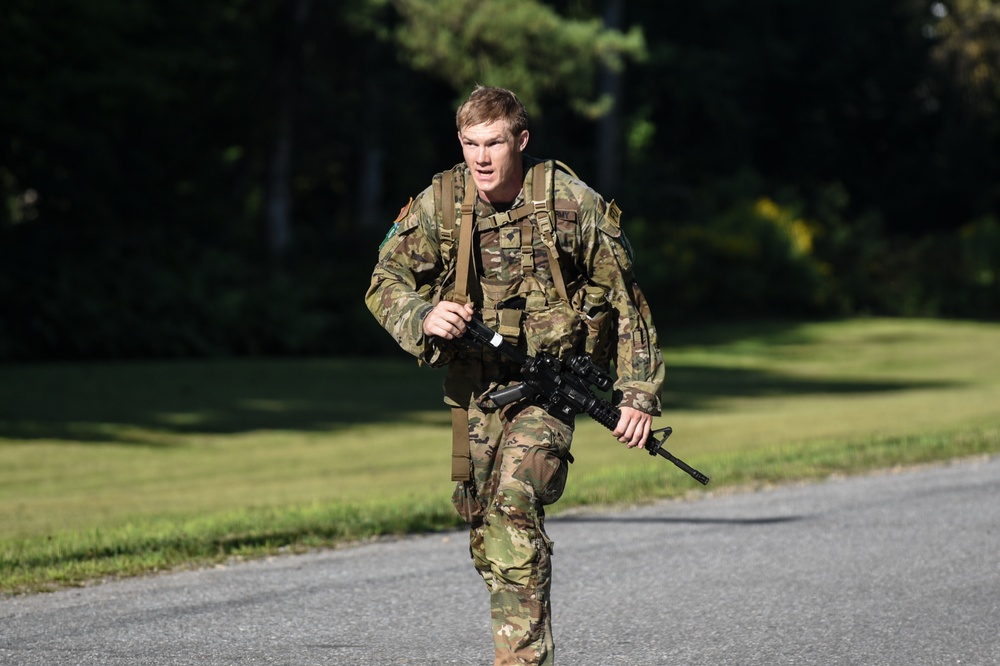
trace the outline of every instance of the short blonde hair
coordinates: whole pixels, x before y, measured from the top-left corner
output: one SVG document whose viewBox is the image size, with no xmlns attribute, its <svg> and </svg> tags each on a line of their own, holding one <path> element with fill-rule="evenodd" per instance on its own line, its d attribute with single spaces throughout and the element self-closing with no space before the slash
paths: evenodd
<svg viewBox="0 0 1000 666">
<path fill-rule="evenodd" d="M 515 138 L 528 128 L 528 121 L 526 109 L 517 96 L 509 90 L 497 87 L 477 86 L 472 92 L 469 97 L 458 109 L 456 116 L 456 127 L 460 131 L 469 126 L 502 120 Z"/>
</svg>

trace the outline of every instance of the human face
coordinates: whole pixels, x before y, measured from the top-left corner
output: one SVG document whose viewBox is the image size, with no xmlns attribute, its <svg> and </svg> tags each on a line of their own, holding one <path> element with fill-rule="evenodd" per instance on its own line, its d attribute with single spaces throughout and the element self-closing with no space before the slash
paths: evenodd
<svg viewBox="0 0 1000 666">
<path fill-rule="evenodd" d="M 459 131 L 458 136 L 461 143 L 466 164 L 470 169 L 479 194 L 485 200 L 492 203 L 510 203 L 516 198 L 522 187 L 523 176 L 522 153 L 527 144 L 529 135 L 528 130 L 523 130 L 519 136 L 514 137 L 501 120 L 468 126 Z"/>
</svg>

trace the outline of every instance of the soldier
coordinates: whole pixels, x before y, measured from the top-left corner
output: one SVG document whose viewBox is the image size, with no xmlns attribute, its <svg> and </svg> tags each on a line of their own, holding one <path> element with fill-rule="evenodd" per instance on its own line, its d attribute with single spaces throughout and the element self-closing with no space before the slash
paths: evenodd
<svg viewBox="0 0 1000 666">
<path fill-rule="evenodd" d="M 616 370 L 615 397 L 622 416 L 613 434 L 629 448 L 644 447 L 653 415 L 659 415 L 663 365 L 649 308 L 632 272 L 633 251 L 619 225 L 620 210 L 555 162 L 537 160 L 524 152 L 529 139 L 526 111 L 515 94 L 502 88 L 477 87 L 457 111 L 456 123 L 465 161 L 434 177 L 431 185 L 404 206 L 382 245 L 366 299 L 367 306 L 403 349 L 432 367 L 448 364 L 444 393 L 453 417 L 453 479 L 458 481 L 453 498 L 457 510 L 470 522 L 470 554 L 490 593 L 495 664 L 554 664 L 550 603 L 552 543 L 544 531 L 544 506 L 556 502 L 565 488 L 573 426 L 525 399 L 498 409 L 486 395 L 519 381 L 519 369 L 493 351 L 464 343 L 465 326 L 475 315 L 530 355 L 544 350 L 562 358 L 585 350 L 606 368 L 613 359 Z"/>
</svg>

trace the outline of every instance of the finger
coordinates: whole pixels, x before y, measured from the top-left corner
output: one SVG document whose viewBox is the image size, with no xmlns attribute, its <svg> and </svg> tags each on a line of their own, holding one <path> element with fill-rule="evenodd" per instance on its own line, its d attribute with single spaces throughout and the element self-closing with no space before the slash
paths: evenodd
<svg viewBox="0 0 1000 666">
<path fill-rule="evenodd" d="M 636 446 L 639 448 L 644 448 L 650 432 L 650 420 L 643 418 L 636 432 Z"/>
<path fill-rule="evenodd" d="M 651 430 L 651 423 L 652 419 L 649 415 L 639 412 L 633 413 L 633 422 L 634 428 L 632 433 L 632 437 L 630 441 L 630 448 L 644 448 Z"/>
<path fill-rule="evenodd" d="M 427 326 L 429 334 L 446 339 L 453 339 L 464 333 L 464 322 L 459 316 L 445 312 L 446 313 L 432 313 L 429 317 L 429 321 Z"/>
<path fill-rule="evenodd" d="M 453 339 L 464 334 L 466 327 L 466 322 L 471 319 L 473 310 L 470 304 L 463 305 L 450 301 L 440 301 L 434 308 L 428 317 L 432 320 L 428 323 L 429 332 L 445 339 Z"/>
<path fill-rule="evenodd" d="M 458 314 L 454 313 L 450 313 L 445 319 L 445 327 L 452 339 L 453 338 L 461 337 L 465 333 L 466 327 L 466 321 Z"/>
<path fill-rule="evenodd" d="M 613 436 L 620 441 L 624 441 L 623 438 L 628 427 L 628 423 L 629 423 L 627 415 L 623 413 L 620 418 L 615 428 L 612 432 Z"/>
<path fill-rule="evenodd" d="M 634 440 L 636 429 L 636 423 L 634 419 L 630 419 L 625 430 L 625 431 L 620 439 L 621 442 L 625 443 L 628 448 L 633 448 L 636 444 Z"/>
</svg>

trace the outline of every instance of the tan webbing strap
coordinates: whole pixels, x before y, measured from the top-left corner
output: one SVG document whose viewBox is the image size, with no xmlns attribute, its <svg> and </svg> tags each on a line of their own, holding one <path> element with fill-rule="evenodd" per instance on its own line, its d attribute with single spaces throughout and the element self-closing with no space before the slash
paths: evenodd
<svg viewBox="0 0 1000 666">
<path fill-rule="evenodd" d="M 566 303 L 570 302 L 564 280 L 553 230 L 554 191 L 548 197 L 546 191 L 545 162 L 541 162 L 532 168 L 532 204 L 534 208 L 537 224 L 549 257 L 550 270 L 557 293 Z"/>
<path fill-rule="evenodd" d="M 460 235 L 459 240 L 454 301 L 464 305 L 468 302 L 469 286 L 469 279 L 473 266 L 472 258 L 473 250 L 474 208 L 476 193 L 476 187 L 467 185 L 464 200 L 461 211 Z"/>
<path fill-rule="evenodd" d="M 534 208 L 530 201 L 508 211 L 499 212 L 485 218 L 477 220 L 477 228 L 481 231 L 485 231 L 500 228 L 529 216 L 533 213 Z"/>
<path fill-rule="evenodd" d="M 451 407 L 452 421 L 452 437 L 453 441 L 451 481 L 466 481 L 471 480 L 471 449 L 468 428 L 468 410 L 461 407 Z"/>
<path fill-rule="evenodd" d="M 454 193 L 454 184 L 452 172 L 446 172 L 442 174 L 440 198 L 441 203 L 442 217 L 441 227 L 439 232 L 440 238 L 440 250 L 443 265 L 447 266 L 450 262 L 454 239 L 455 208 Z"/>
<path fill-rule="evenodd" d="M 533 227 L 530 218 L 523 218 L 521 225 L 521 234 L 520 261 L 522 272 L 526 275 L 534 272 L 534 266 Z"/>
<path fill-rule="evenodd" d="M 473 253 L 474 208 L 476 194 L 475 184 L 466 183 L 464 200 L 461 210 L 455 291 L 452 298 L 456 302 L 463 304 L 468 302 L 470 272 L 474 272 L 472 257 Z M 471 446 L 468 427 L 468 408 L 452 407 L 452 481 L 471 481 Z"/>
</svg>

